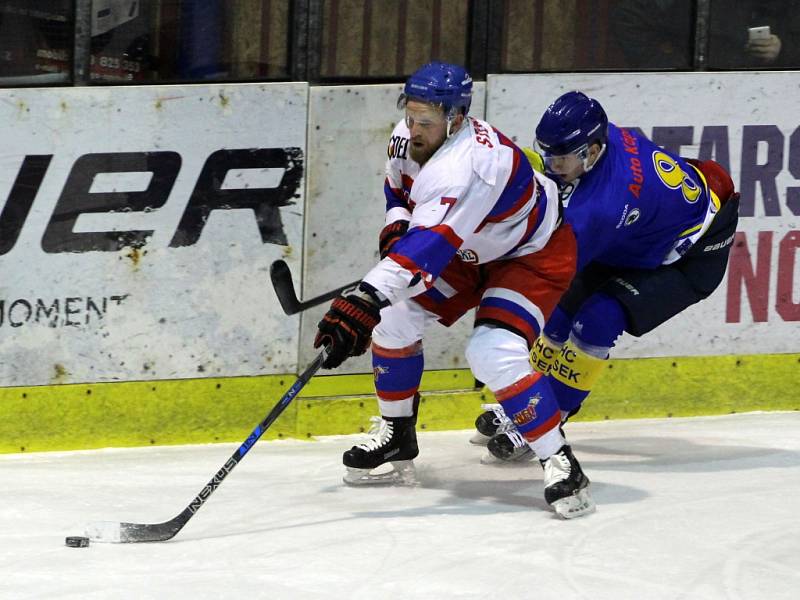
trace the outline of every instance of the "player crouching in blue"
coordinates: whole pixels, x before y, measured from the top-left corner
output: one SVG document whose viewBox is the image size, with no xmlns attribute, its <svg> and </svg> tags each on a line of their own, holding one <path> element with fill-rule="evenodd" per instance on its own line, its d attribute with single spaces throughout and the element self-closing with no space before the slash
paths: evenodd
<svg viewBox="0 0 800 600">
<path fill-rule="evenodd" d="M 571 228 L 561 223 L 556 183 L 533 171 L 522 150 L 487 122 L 468 116 L 473 81 L 461 66 L 435 62 L 422 67 L 409 78 L 397 106 L 406 113 L 392 131 L 384 188 L 386 200 L 386 224 L 380 236 L 381 261 L 368 272 L 356 293 L 335 299 L 319 326 L 314 346 L 330 349 L 323 366 L 334 369 L 348 357 L 365 353 L 371 342 L 375 385 L 382 420 L 376 438 L 344 452 L 345 483 L 357 485 L 413 480 L 413 461 L 419 453 L 415 428 L 423 367 L 423 332 L 436 321 L 448 326 L 477 306 L 475 326 L 465 352 L 474 375 L 494 391 L 506 414 L 544 465 L 544 497 L 560 516 L 570 518 L 591 512 L 595 507 L 588 491 L 589 482 L 560 431 L 560 408 L 546 378 L 533 370 L 529 360 L 530 349 L 575 273 L 576 247 Z M 372 470 L 391 462 L 394 471 L 382 475 Z"/>
<path fill-rule="evenodd" d="M 578 273 L 537 339 L 531 356 L 534 368 L 545 375 L 557 398 L 563 422 L 578 411 L 604 367 L 617 338 L 625 331 L 638 338 L 711 294 L 723 279 L 738 220 L 738 195 L 729 174 L 715 161 L 685 159 L 659 147 L 636 130 L 620 128 L 609 122 L 600 103 L 575 90 L 559 97 L 545 112 L 536 129 L 536 144 L 548 175 L 558 182 L 566 221 L 572 226 L 578 243 Z M 527 445 L 520 444 L 513 427 L 498 409 L 481 414 L 475 422 L 479 432 L 471 441 L 487 443 L 490 454 L 502 460 L 517 460 L 531 455 Z"/>
</svg>

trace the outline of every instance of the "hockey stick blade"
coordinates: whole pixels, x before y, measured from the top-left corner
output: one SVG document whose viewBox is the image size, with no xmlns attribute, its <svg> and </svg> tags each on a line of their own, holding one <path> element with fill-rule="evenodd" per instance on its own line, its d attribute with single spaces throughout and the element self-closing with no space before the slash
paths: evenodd
<svg viewBox="0 0 800 600">
<path fill-rule="evenodd" d="M 85 534 L 93 541 L 97 542 L 118 543 L 153 542 L 169 540 L 179 532 L 183 525 L 179 520 L 173 520 L 158 524 L 141 524 L 122 522 L 113 522 L 107 521 L 90 523 L 86 528 Z"/>
<path fill-rule="evenodd" d="M 154 524 L 105 521 L 89 523 L 86 528 L 85 535 L 95 542 L 125 543 L 156 542 L 167 541 L 175 536 L 202 506 L 258 440 L 321 367 L 329 351 L 325 347 L 275 405 L 266 417 L 256 427 L 247 438 L 185 509 L 171 520 Z"/>
<path fill-rule="evenodd" d="M 270 276 L 276 295 L 283 310 L 286 315 L 294 315 L 339 296 L 342 292 L 357 287 L 361 280 L 357 280 L 313 298 L 301 302 L 296 294 L 289 265 L 284 260 L 276 260 L 270 267 Z"/>
</svg>

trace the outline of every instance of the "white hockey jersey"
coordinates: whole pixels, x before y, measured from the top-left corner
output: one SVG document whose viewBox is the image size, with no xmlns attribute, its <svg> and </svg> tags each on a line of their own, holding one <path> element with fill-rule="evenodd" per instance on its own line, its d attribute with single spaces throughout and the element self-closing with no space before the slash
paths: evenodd
<svg viewBox="0 0 800 600">
<path fill-rule="evenodd" d="M 394 244 L 390 253 L 365 276 L 363 280 L 380 292 L 393 304 L 421 293 L 431 286 L 452 259 L 479 264 L 530 254 L 543 248 L 559 223 L 558 193 L 555 183 L 534 171 L 522 151 L 505 136 L 483 120 L 468 117 L 457 132 L 448 139 L 421 168 L 408 154 L 410 133 L 403 119 L 395 126 L 390 142 L 385 191 L 387 202 L 386 223 L 404 219 L 411 221 L 408 232 Z"/>
</svg>

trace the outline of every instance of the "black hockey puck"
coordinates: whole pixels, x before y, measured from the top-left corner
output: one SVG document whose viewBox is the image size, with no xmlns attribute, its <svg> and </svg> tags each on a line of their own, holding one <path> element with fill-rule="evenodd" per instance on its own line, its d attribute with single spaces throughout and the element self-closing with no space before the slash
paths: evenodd
<svg viewBox="0 0 800 600">
<path fill-rule="evenodd" d="M 88 537 L 76 536 L 69 536 L 71 537 L 66 537 L 65 542 L 66 546 L 80 548 L 84 547 L 88 547 L 90 541 Z"/>
</svg>

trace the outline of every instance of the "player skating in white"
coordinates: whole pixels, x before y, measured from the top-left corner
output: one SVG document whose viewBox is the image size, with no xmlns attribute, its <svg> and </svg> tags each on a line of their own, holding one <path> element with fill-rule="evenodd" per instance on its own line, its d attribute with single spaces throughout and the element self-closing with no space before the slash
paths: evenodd
<svg viewBox="0 0 800 600">
<path fill-rule="evenodd" d="M 569 226 L 561 224 L 556 184 L 532 170 L 521 149 L 488 123 L 468 116 L 473 81 L 461 66 L 433 62 L 417 70 L 407 82 L 398 104 L 406 115 L 395 128 L 390 142 L 385 189 L 387 203 L 386 224 L 380 236 L 381 261 L 365 275 L 357 293 L 336 299 L 320 324 L 314 347 L 329 347 L 325 368 L 335 368 L 348 357 L 365 353 L 371 340 L 376 391 L 382 419 L 375 439 L 344 452 L 345 482 L 355 485 L 413 478 L 413 460 L 418 454 L 415 426 L 423 364 L 422 338 L 427 327 L 436 321 L 448 326 L 476 306 L 475 326 L 465 353 L 475 377 L 486 383 L 545 467 L 545 498 L 563 518 L 582 515 L 594 509 L 585 476 L 560 431 L 560 411 L 547 382 L 529 365 L 529 350 L 574 274 L 576 259 L 575 239 Z M 390 461 L 396 470 L 388 475 L 375 475 L 372 471 Z"/>
</svg>

